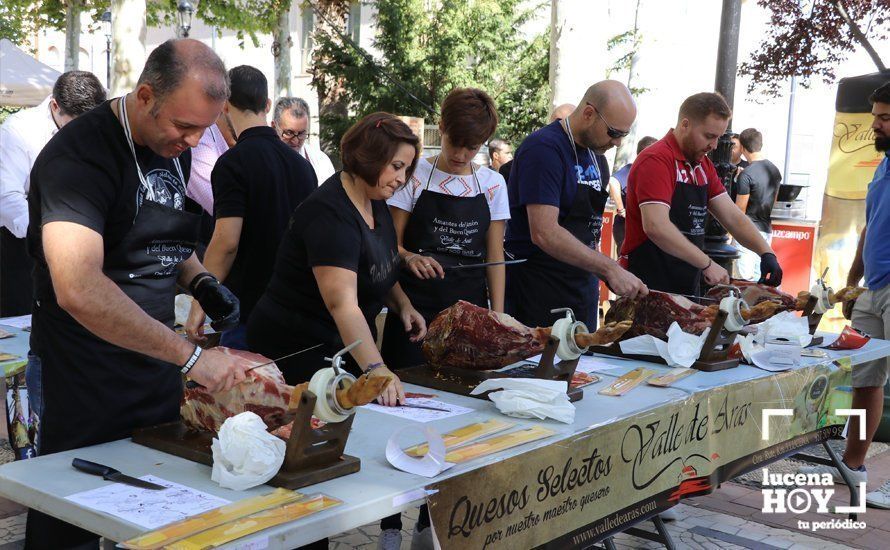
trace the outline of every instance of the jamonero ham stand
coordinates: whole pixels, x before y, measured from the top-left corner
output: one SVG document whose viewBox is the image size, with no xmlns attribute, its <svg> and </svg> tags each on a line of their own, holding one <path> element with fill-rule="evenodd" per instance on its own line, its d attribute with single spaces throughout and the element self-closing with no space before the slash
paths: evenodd
<svg viewBox="0 0 890 550">
<path fill-rule="evenodd" d="M 706 372 L 719 371 L 737 367 L 740 362 L 738 358 L 729 358 L 729 352 L 735 341 L 738 334 L 747 323 L 741 313 L 741 309 L 745 304 L 737 287 L 727 284 L 730 294 L 721 300 L 717 314 L 713 320 L 706 337 L 698 360 L 691 367 Z M 666 364 L 665 360 L 659 356 L 631 354 L 625 354 L 621 351 L 619 341 L 607 346 L 595 346 L 590 349 L 595 353 L 636 360 Z"/>
<path fill-rule="evenodd" d="M 268 485 L 290 489 L 300 488 L 360 471 L 360 458 L 343 454 L 354 417 L 355 408 L 345 409 L 338 404 L 336 391 L 346 389 L 356 381 L 355 377 L 342 369 L 343 356 L 362 341 L 357 341 L 326 360 L 331 361 L 331 366 L 317 371 L 309 382 L 309 389 L 302 392 L 286 445 L 285 458 L 278 474 L 269 481 Z M 133 442 L 206 465 L 213 465 L 211 446 L 215 433 L 190 431 L 181 421 L 135 431 Z M 326 423 L 320 427 L 312 428 L 312 416 Z"/>
<path fill-rule="evenodd" d="M 807 318 L 810 333 L 813 337 L 809 346 L 820 346 L 823 342 L 822 336 L 815 336 L 816 332 L 824 314 L 834 307 L 830 299 L 833 289 L 825 284 L 824 278 L 827 273 L 827 268 L 810 290 L 810 297 L 804 306 L 801 316 Z"/>
<path fill-rule="evenodd" d="M 578 347 L 574 339 L 575 334 L 588 332 L 586 325 L 576 319 L 572 310 L 568 308 L 552 309 L 553 313 L 566 313 L 564 317 L 555 322 L 539 362 L 522 361 L 502 369 L 494 370 L 476 370 L 426 364 L 398 370 L 398 375 L 402 381 L 439 390 L 483 399 L 487 399 L 487 394 L 470 395 L 470 392 L 479 384 L 488 379 L 507 378 L 535 378 L 545 380 L 565 381 L 568 385 L 567 395 L 570 401 L 577 401 L 583 398 L 583 390 L 579 388 L 572 388 L 571 384 L 580 356 L 588 349 Z"/>
</svg>

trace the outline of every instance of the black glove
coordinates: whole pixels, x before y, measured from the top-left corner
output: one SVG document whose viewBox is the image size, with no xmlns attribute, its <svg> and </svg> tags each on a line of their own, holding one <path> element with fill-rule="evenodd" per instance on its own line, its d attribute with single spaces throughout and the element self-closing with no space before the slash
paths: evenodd
<svg viewBox="0 0 890 550">
<path fill-rule="evenodd" d="M 238 298 L 226 287 L 221 284 L 212 274 L 204 272 L 195 276 L 189 286 L 192 295 L 199 303 L 207 315 L 212 319 L 211 327 L 218 332 L 223 332 L 237 327 L 240 319 L 240 304 Z"/>
<path fill-rule="evenodd" d="M 783 272 L 774 253 L 764 253 L 761 257 L 760 269 L 761 273 L 761 279 L 757 282 L 766 284 L 775 287 L 779 286 L 782 280 Z"/>
</svg>

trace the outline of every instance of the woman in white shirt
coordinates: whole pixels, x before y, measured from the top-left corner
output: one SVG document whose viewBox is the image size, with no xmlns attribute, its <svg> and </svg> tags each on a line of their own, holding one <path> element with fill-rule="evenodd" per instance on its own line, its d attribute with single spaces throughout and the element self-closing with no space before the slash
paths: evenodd
<svg viewBox="0 0 890 550">
<path fill-rule="evenodd" d="M 399 284 L 428 323 L 442 310 L 462 300 L 503 312 L 505 271 L 503 266 L 451 269 L 455 266 L 504 261 L 503 241 L 506 221 L 510 215 L 505 183 L 502 176 L 489 168 L 476 166 L 472 161 L 481 147 L 494 133 L 499 119 L 493 101 L 484 91 L 472 88 L 457 88 L 443 100 L 440 124 L 442 149 L 439 155 L 421 159 L 411 180 L 387 201 L 395 224 L 403 266 Z M 383 358 L 392 369 L 413 366 L 423 363 L 419 343 L 409 341 L 398 317 L 388 316 L 383 338 Z"/>
<path fill-rule="evenodd" d="M 505 181 L 497 171 L 472 164 L 473 158 L 494 133 L 498 120 L 494 103 L 487 93 L 473 88 L 453 89 L 443 102 L 440 122 L 441 154 L 420 159 L 410 180 L 387 201 L 396 229 L 399 253 L 403 261 L 400 285 L 416 309 L 428 323 L 442 310 L 462 299 L 499 312 L 504 311 L 505 266 L 474 267 L 451 270 L 454 266 L 503 261 L 505 224 L 510 215 Z M 398 315 L 388 313 L 383 335 L 382 356 L 388 367 L 394 370 L 424 363 L 419 342 L 411 342 Z M 398 514 L 382 520 L 378 548 L 398 548 L 401 541 L 401 520 Z M 424 504 L 415 529 L 413 547 L 432 547 L 429 515 Z"/>
</svg>

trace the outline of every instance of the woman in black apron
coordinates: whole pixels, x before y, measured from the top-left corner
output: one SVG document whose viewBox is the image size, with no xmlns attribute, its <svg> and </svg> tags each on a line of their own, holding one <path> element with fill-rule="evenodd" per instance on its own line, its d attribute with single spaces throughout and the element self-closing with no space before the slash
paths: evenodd
<svg viewBox="0 0 890 550">
<path fill-rule="evenodd" d="M 492 99 L 479 89 L 456 89 L 449 94 L 442 106 L 442 153 L 426 163 L 430 170 L 423 187 L 410 212 L 389 201 L 400 244 L 400 254 L 406 263 L 398 281 L 402 288 L 429 325 L 435 316 L 461 299 L 483 307 L 503 312 L 504 266 L 458 268 L 454 267 L 503 260 L 504 220 L 492 221 L 489 200 L 472 160 L 482 144 L 489 139 L 496 128 L 497 116 Z M 384 330 L 382 353 L 387 364 L 396 369 L 424 364 L 420 342 L 410 342 L 396 314 L 388 314 Z M 463 181 L 459 177 L 472 175 L 472 186 L 461 196 L 431 191 L 431 185 L 443 187 L 449 182 Z M 466 169 L 448 169 L 460 151 L 468 165 Z M 457 174 L 452 172 L 467 170 L 469 174 Z"/>
<path fill-rule="evenodd" d="M 481 263 L 487 260 L 486 240 L 491 220 L 488 202 L 477 177 L 475 167 L 471 169 L 477 193 L 470 197 L 453 196 L 429 191 L 429 185 L 440 159 L 438 155 L 433 161 L 429 177 L 405 226 L 402 237 L 403 247 L 406 252 L 406 267 L 399 278 L 401 286 L 428 324 L 439 312 L 460 300 L 465 300 L 481 307 L 488 307 L 488 291 L 485 268 L 449 269 L 454 266 Z M 397 316 L 388 314 L 383 335 L 383 356 L 387 364 L 397 368 L 418 365 L 424 362 L 419 343 L 411 342 L 406 336 Z M 410 270 L 413 264 L 430 263 L 430 258 L 435 259 L 445 272 L 445 276 L 422 279 Z M 445 245 L 439 236 L 448 235 L 449 228 L 458 228 L 461 224 L 476 232 L 463 238 L 459 247 L 453 244 Z"/>
<path fill-rule="evenodd" d="M 639 277 L 650 289 L 672 293 L 690 295 L 700 295 L 700 282 L 702 270 L 661 250 L 652 240 L 648 239 L 627 255 L 627 270 Z M 669 219 L 691 243 L 700 249 L 704 248 L 708 198 L 708 186 L 696 184 L 696 169 L 690 163 L 685 162 L 691 181 L 676 181 L 675 187 L 670 206 Z"/>
<path fill-rule="evenodd" d="M 510 278 L 511 292 L 517 302 L 513 305 L 517 319 L 529 326 L 549 326 L 563 314 L 553 314 L 550 310 L 559 307 L 568 307 L 572 309 L 577 319 L 585 323 L 591 330 L 595 330 L 598 319 L 597 313 L 599 297 L 598 279 L 589 272 L 560 261 L 538 249 L 524 263 L 510 266 Z M 608 186 L 602 175 L 608 169 L 604 158 L 600 161 L 588 147 L 587 154 L 594 176 L 592 181 L 583 181 L 584 175 L 587 171 L 580 161 L 568 118 L 559 122 L 566 135 L 574 155 L 575 164 L 571 167 L 577 175 L 577 190 L 569 212 L 559 220 L 558 224 L 591 249 L 597 249 L 600 241 L 603 214 L 608 197 Z"/>
<path fill-rule="evenodd" d="M 48 278 L 36 283 L 32 347 L 41 360 L 43 372 L 43 412 L 39 434 L 40 454 L 49 454 L 129 437 L 135 429 L 177 420 L 182 393 L 181 371 L 163 361 L 115 346 L 92 334 L 60 307 Z M 104 272 L 123 292 L 149 315 L 172 329 L 178 264 L 193 255 L 201 216 L 182 211 L 183 201 L 170 197 L 171 206 L 156 202 L 155 189 L 146 179 L 138 162 L 126 112 L 126 103 L 123 97 L 118 101 L 121 123 L 132 154 L 144 195 L 131 228 L 123 239 L 105 249 Z M 31 510 L 27 521 L 27 541 L 36 548 L 68 547 L 95 539 L 96 535 Z M 178 159 L 172 161 L 182 185 L 184 199 L 185 180 Z"/>
</svg>

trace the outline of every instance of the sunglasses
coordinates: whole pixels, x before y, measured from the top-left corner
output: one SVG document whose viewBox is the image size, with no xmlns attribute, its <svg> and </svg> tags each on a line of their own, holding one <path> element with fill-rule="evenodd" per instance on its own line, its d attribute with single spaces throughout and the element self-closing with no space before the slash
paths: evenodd
<svg viewBox="0 0 890 550">
<path fill-rule="evenodd" d="M 302 140 L 307 138 L 309 134 L 307 130 L 305 130 L 298 132 L 288 129 L 281 131 L 281 136 L 286 139 L 292 139 L 297 138 Z"/>
<path fill-rule="evenodd" d="M 586 104 L 592 107 L 599 117 L 607 127 L 607 133 L 610 138 L 615 139 L 620 139 L 625 137 L 629 135 L 629 131 L 625 131 L 619 130 L 611 126 L 606 120 L 597 108 L 596 106 L 589 102 L 586 102 Z"/>
</svg>

